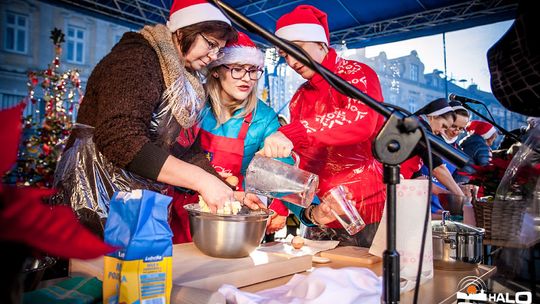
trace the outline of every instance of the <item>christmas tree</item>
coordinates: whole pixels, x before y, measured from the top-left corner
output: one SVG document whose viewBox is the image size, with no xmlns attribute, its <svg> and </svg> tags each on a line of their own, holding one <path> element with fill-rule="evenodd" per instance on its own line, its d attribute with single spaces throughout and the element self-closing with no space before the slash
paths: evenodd
<svg viewBox="0 0 540 304">
<path fill-rule="evenodd" d="M 6 183 L 14 183 L 20 186 L 32 186 L 42 188 L 52 188 L 55 168 L 58 160 L 64 148 L 66 139 L 69 135 L 73 120 L 73 114 L 82 99 L 81 81 L 77 70 L 61 71 L 60 66 L 60 59 L 62 52 L 62 43 L 65 42 L 64 35 L 60 29 L 55 28 L 51 33 L 55 53 L 55 57 L 44 71 L 28 71 L 28 94 L 24 100 L 25 104 L 44 105 L 44 114 L 40 113 L 39 109 L 23 118 L 24 133 L 19 152 L 16 166 L 5 178 Z"/>
</svg>

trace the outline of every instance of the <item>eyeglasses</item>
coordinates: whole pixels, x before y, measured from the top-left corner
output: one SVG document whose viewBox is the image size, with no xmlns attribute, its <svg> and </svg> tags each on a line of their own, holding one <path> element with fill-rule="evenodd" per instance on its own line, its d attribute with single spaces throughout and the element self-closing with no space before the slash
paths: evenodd
<svg viewBox="0 0 540 304">
<path fill-rule="evenodd" d="M 465 129 L 464 127 L 458 127 L 453 125 L 453 126 L 450 127 L 449 130 L 456 131 L 460 133 L 466 130 Z"/>
<path fill-rule="evenodd" d="M 200 35 L 206 42 L 207 43 L 209 52 L 208 55 L 215 55 L 217 58 L 218 59 L 222 58 L 224 55 L 223 49 L 221 48 L 215 43 L 209 40 L 206 36 L 201 33 L 199 33 Z"/>
<path fill-rule="evenodd" d="M 252 69 L 246 69 L 242 67 L 230 67 L 226 65 L 221 65 L 226 68 L 230 70 L 232 78 L 235 79 L 243 79 L 246 74 L 248 73 L 251 80 L 259 80 L 262 76 L 263 72 L 264 71 L 258 68 Z"/>
</svg>

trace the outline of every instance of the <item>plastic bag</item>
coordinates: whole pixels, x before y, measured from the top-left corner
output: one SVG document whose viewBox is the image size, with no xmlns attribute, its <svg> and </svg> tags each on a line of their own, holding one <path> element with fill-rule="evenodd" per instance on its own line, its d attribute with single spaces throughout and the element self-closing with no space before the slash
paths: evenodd
<svg viewBox="0 0 540 304">
<path fill-rule="evenodd" d="M 534 218 L 540 215 L 540 151 L 540 126 L 528 130 L 523 137 L 525 138 L 524 142 L 511 160 L 497 189 L 492 214 L 490 218 L 492 220 L 491 227 L 498 227 L 492 230 L 492 237 L 495 239 L 511 239 L 515 241 L 526 243 L 535 238 L 536 234 L 535 222 Z"/>
<path fill-rule="evenodd" d="M 501 200 L 515 200 L 518 195 L 524 200 L 539 200 L 540 187 L 538 182 L 540 173 L 540 144 L 540 126 L 538 127 L 529 129 L 524 136 L 526 139 L 512 159 L 506 170 L 504 175 L 496 191 L 496 199 Z"/>
<path fill-rule="evenodd" d="M 410 180 L 404 179 L 397 185 L 396 220 L 396 247 L 400 255 L 400 277 L 402 280 L 400 288 L 401 292 L 405 292 L 414 288 L 419 264 L 419 260 L 422 238 L 423 225 L 426 211 L 428 195 L 428 180 Z M 431 219 L 429 219 L 425 243 L 421 277 L 422 284 L 433 278 L 433 257 L 432 236 Z M 369 253 L 382 257 L 384 251 L 387 247 L 386 236 L 386 207 L 382 219 L 369 252 Z"/>
<path fill-rule="evenodd" d="M 116 166 L 105 158 L 103 154 L 98 151 L 93 139 L 94 127 L 82 124 L 75 124 L 71 134 L 75 139 L 73 146 L 64 152 L 55 171 L 55 187 L 57 191 L 52 200 L 54 204 L 69 205 L 75 212 L 80 222 L 96 234 L 101 236 L 103 234 L 104 224 L 109 212 L 109 202 L 113 194 L 117 191 L 130 191 L 134 189 L 146 189 L 158 192 L 164 193 L 168 190 L 164 184 L 142 177 Z"/>
</svg>

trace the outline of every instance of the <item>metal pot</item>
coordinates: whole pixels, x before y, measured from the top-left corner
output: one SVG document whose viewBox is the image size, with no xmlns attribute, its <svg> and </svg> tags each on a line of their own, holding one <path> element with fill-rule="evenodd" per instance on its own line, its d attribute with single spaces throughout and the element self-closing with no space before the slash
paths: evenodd
<svg viewBox="0 0 540 304">
<path fill-rule="evenodd" d="M 187 210 L 189 216 L 190 230 L 194 244 L 203 253 L 210 256 L 222 258 L 237 258 L 246 257 L 259 246 L 264 236 L 267 222 L 273 211 L 267 209 L 263 210 L 252 211 L 248 214 L 226 215 L 221 215 L 200 211 L 199 204 L 189 204 L 183 207 Z"/>
<path fill-rule="evenodd" d="M 443 220 L 439 221 L 432 221 L 433 247 L 433 258 L 435 266 L 441 268 L 461 268 L 467 266 L 462 263 L 477 264 L 482 261 L 483 253 L 482 243 L 485 231 L 484 229 L 470 226 L 465 224 L 446 220 L 449 212 L 443 212 Z"/>
</svg>

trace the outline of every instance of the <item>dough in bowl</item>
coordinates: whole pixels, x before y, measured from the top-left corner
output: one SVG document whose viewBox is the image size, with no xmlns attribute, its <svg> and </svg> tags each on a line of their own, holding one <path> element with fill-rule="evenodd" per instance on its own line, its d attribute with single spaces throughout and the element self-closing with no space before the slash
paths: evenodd
<svg viewBox="0 0 540 304">
<path fill-rule="evenodd" d="M 217 209 L 217 214 L 224 215 L 236 215 L 240 210 L 242 206 L 240 202 L 238 201 L 228 201 L 222 206 L 224 207 Z M 199 195 L 199 203 L 200 211 L 205 212 L 211 212 L 210 208 L 209 207 L 202 197 L 202 196 Z"/>
</svg>

